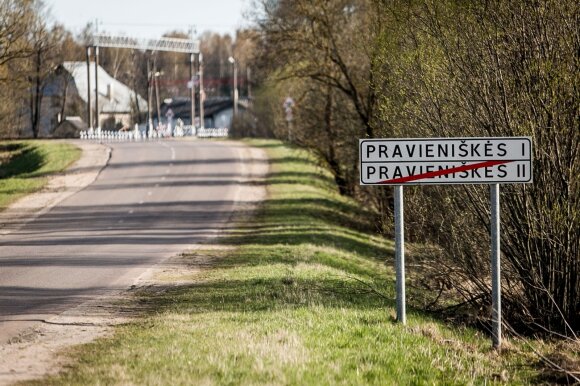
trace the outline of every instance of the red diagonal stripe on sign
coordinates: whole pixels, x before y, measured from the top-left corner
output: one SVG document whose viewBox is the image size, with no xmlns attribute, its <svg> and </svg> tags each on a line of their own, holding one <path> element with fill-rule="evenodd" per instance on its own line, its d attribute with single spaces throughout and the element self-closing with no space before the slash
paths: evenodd
<svg viewBox="0 0 580 386">
<path fill-rule="evenodd" d="M 408 182 L 450 174 L 476 169 L 494 166 L 514 162 L 510 160 L 504 161 L 488 161 L 456 167 L 448 169 L 435 171 L 416 175 L 397 178 L 378 182 L 378 184 L 402 184 Z"/>
</svg>

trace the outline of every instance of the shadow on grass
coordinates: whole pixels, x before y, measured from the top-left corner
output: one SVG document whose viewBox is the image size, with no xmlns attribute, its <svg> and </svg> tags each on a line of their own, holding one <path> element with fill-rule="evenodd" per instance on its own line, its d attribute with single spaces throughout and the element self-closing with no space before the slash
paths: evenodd
<svg viewBox="0 0 580 386">
<path fill-rule="evenodd" d="M 2 146 L 7 146 L 11 148 L 17 153 L 10 158 L 8 162 L 0 165 L 0 179 L 15 177 L 29 177 L 30 174 L 40 169 L 45 161 L 45 159 L 37 148 L 23 145 L 21 144 L 8 144 Z"/>
<path fill-rule="evenodd" d="M 137 295 L 146 295 L 140 297 L 139 306 L 152 312 L 164 311 L 193 314 L 211 312 L 259 312 L 308 307 L 371 309 L 394 307 L 394 301 L 386 299 L 374 293 L 360 283 L 345 281 L 344 278 L 310 279 L 296 278 L 288 276 L 277 278 L 255 278 L 243 280 L 227 280 L 163 288 L 147 289 Z M 155 291 L 156 296 L 146 296 Z"/>
<path fill-rule="evenodd" d="M 265 219 L 265 223 L 269 223 L 269 219 L 283 219 L 285 225 L 308 225 L 314 222 L 322 221 L 331 226 L 337 226 L 349 228 L 369 233 L 374 230 L 368 219 L 370 215 L 365 209 L 344 201 L 340 201 L 323 198 L 299 198 L 297 199 L 275 199 L 269 200 L 264 203 L 264 207 L 267 207 L 268 218 Z"/>
<path fill-rule="evenodd" d="M 0 143 L 0 153 L 9 152 L 13 152 L 22 149 L 24 146 L 24 144 L 20 143 Z"/>
<path fill-rule="evenodd" d="M 117 162 L 108 164 L 107 168 L 114 169 L 139 168 L 146 166 L 157 167 L 162 167 L 170 164 L 175 166 L 190 165 L 207 165 L 230 164 L 244 163 L 249 164 L 281 164 L 292 163 L 307 166 L 317 166 L 316 162 L 310 159 L 290 156 L 283 157 L 276 157 L 268 159 L 260 159 L 248 158 L 241 161 L 237 158 L 225 158 L 205 159 L 163 160 L 155 160 L 143 162 Z"/>
<path fill-rule="evenodd" d="M 312 181 L 317 181 L 322 183 L 329 188 L 332 188 L 334 184 L 334 180 L 329 176 L 318 173 L 306 172 L 274 172 L 269 174 L 268 179 L 268 183 L 287 183 L 288 180 L 292 181 L 296 183 L 312 183 Z"/>
<path fill-rule="evenodd" d="M 285 146 L 285 144 L 281 142 L 273 142 L 263 143 L 255 142 L 251 144 L 252 147 L 259 148 L 280 148 Z"/>
<path fill-rule="evenodd" d="M 392 255 L 392 249 L 379 246 L 371 246 L 366 242 L 340 232 L 336 232 L 330 233 L 320 228 L 308 228 L 295 231 L 284 229 L 278 231 L 256 232 L 252 236 L 242 235 L 238 236 L 230 235 L 223 239 L 223 242 L 236 245 L 244 245 L 251 244 L 267 246 L 280 245 L 300 246 L 301 245 L 311 245 L 323 247 L 329 247 L 349 253 L 356 254 L 369 258 L 384 258 L 389 255 Z"/>
<path fill-rule="evenodd" d="M 219 259 L 218 269 L 232 269 L 244 267 L 251 267 L 256 268 L 275 265 L 284 266 L 288 269 L 292 269 L 300 265 L 305 266 L 311 265 L 316 267 L 338 271 L 343 278 L 358 276 L 373 279 L 386 273 L 377 271 L 377 263 L 392 258 L 392 250 L 386 255 L 380 256 L 376 250 L 371 251 L 376 255 L 369 257 L 356 256 L 339 249 L 326 249 L 324 243 L 310 243 L 306 250 L 297 250 L 295 245 L 273 244 L 269 245 L 262 243 L 248 244 L 242 253 L 235 253 L 230 255 L 225 259 Z M 336 243 L 331 246 L 336 247 Z"/>
</svg>

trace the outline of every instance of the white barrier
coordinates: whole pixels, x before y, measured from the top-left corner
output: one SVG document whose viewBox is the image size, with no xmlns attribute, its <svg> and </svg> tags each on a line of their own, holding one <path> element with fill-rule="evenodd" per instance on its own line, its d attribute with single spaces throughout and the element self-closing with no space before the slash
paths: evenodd
<svg viewBox="0 0 580 386">
<path fill-rule="evenodd" d="M 115 141 L 134 141 L 144 139 L 148 136 L 142 134 L 140 131 L 110 131 L 94 130 L 88 129 L 90 130 L 82 131 L 80 133 L 80 139 L 85 140 Z"/>
<path fill-rule="evenodd" d="M 137 124 L 134 131 L 110 131 L 98 129 L 91 129 L 80 132 L 80 139 L 85 140 L 95 140 L 112 142 L 123 141 L 135 141 L 148 140 L 161 138 L 193 136 L 200 138 L 225 138 L 229 136 L 229 128 L 195 128 L 189 125 L 183 126 L 176 126 L 174 130 L 169 129 L 162 127 L 148 131 L 147 128 L 140 128 Z"/>
<path fill-rule="evenodd" d="M 197 130 L 196 136 L 199 138 L 221 138 L 228 137 L 229 133 L 229 129 L 227 128 L 201 128 Z"/>
</svg>

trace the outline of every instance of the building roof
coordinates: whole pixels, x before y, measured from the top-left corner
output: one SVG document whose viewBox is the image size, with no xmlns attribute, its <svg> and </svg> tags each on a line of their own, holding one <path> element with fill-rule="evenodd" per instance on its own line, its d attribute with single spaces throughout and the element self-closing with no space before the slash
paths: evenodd
<svg viewBox="0 0 580 386">
<path fill-rule="evenodd" d="M 142 113 L 147 111 L 147 102 L 133 90 L 107 73 L 101 66 L 98 66 L 98 77 L 99 83 L 98 87 L 99 101 L 99 110 L 103 113 L 127 113 L 132 111 L 132 106 L 135 106 L 135 96 L 139 105 L 139 109 Z M 63 62 L 62 67 L 69 72 L 73 78 L 79 94 L 83 101 L 87 102 L 87 64 L 84 62 Z M 92 62 L 90 67 L 91 99 L 94 99 L 95 79 L 95 66 Z"/>
<path fill-rule="evenodd" d="M 88 128 L 87 124 L 78 116 L 73 116 L 71 117 L 67 117 L 64 121 L 60 122 L 54 130 L 52 134 L 53 137 L 62 138 L 78 138 L 79 132 Z"/>
<path fill-rule="evenodd" d="M 84 130 L 88 129 L 88 128 L 87 124 L 83 121 L 81 117 L 75 116 L 70 116 L 65 118 L 65 120 L 60 124 L 64 124 L 64 123 L 68 124 L 72 126 L 78 130 Z"/>
</svg>

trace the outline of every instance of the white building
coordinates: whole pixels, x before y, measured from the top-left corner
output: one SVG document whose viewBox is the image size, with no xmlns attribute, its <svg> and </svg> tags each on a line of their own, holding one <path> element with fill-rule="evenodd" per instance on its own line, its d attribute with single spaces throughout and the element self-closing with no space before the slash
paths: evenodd
<svg viewBox="0 0 580 386">
<path fill-rule="evenodd" d="M 85 62 L 65 62 L 56 68 L 55 72 L 44 88 L 42 104 L 42 113 L 39 132 L 41 136 L 51 136 L 55 128 L 69 116 L 77 116 L 87 119 L 88 86 L 87 81 L 87 66 Z M 133 125 L 135 117 L 141 116 L 147 112 L 147 102 L 133 90 L 108 74 L 103 68 L 98 66 L 98 91 L 99 125 L 110 129 L 114 128 L 129 127 Z M 94 118 L 95 110 L 95 66 L 92 62 L 90 67 L 91 105 Z"/>
</svg>

